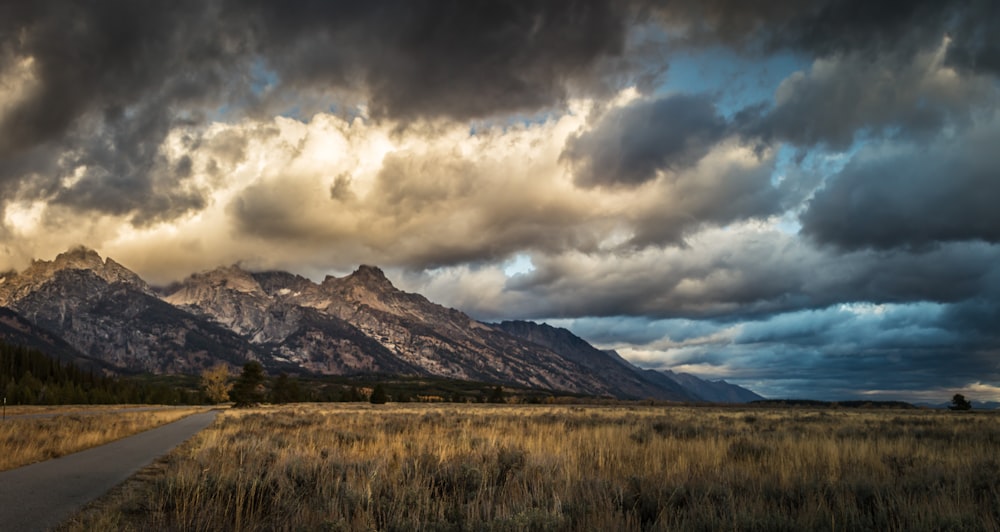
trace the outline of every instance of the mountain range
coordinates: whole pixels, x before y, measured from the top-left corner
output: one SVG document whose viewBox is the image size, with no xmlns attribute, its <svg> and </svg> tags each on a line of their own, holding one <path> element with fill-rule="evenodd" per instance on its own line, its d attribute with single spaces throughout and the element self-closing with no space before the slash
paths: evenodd
<svg viewBox="0 0 1000 532">
<path fill-rule="evenodd" d="M 235 367 L 253 359 L 262 363 L 270 371 L 323 375 L 372 374 L 434 376 L 627 399 L 740 402 L 762 399 L 751 391 L 721 381 L 710 382 L 691 375 L 640 369 L 613 352 L 601 351 L 565 329 L 524 321 L 480 322 L 459 311 L 429 302 L 424 296 L 397 290 L 378 267 L 364 265 L 345 277 L 328 276 L 320 283 L 285 271 L 251 272 L 234 265 L 196 274 L 166 289 L 155 289 L 133 272 L 92 250 L 80 246 L 59 255 L 52 261 L 35 260 L 25 271 L 0 273 L 0 338 L 38 348 L 60 358 L 126 372 L 162 374 L 194 374 L 220 361 Z"/>
</svg>

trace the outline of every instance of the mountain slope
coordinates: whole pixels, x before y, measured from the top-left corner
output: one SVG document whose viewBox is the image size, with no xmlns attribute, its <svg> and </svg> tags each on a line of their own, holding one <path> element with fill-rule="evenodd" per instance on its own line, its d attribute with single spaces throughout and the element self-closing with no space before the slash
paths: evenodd
<svg viewBox="0 0 1000 532">
<path fill-rule="evenodd" d="M 109 370 L 111 366 L 102 361 L 84 355 L 63 339 L 57 335 L 33 324 L 9 308 L 0 307 L 0 341 L 9 345 L 22 346 L 40 351 L 62 362 L 70 362 L 82 369 Z"/>
<path fill-rule="evenodd" d="M 432 303 L 421 295 L 403 292 L 395 288 L 377 267 L 364 266 L 344 278 L 327 277 L 319 288 L 330 297 L 325 311 L 351 322 L 395 351 L 400 357 L 437 375 L 463 379 L 496 381 L 600 395 L 617 395 L 616 391 L 577 363 L 565 359 L 549 349 L 523 341 L 489 325 L 474 320 L 462 312 Z"/>
<path fill-rule="evenodd" d="M 365 372 L 397 373 L 496 382 L 585 393 L 616 395 L 616 391 L 582 368 L 537 345 L 529 344 L 473 319 L 456 310 L 437 305 L 420 295 L 397 290 L 379 268 L 361 265 L 353 274 L 340 278 L 328 277 L 320 284 L 286 272 L 249 273 L 233 266 L 190 277 L 164 299 L 192 312 L 209 317 L 260 344 L 273 348 L 284 358 L 314 372 L 340 374 Z"/>
<path fill-rule="evenodd" d="M 121 370 L 157 373 L 195 373 L 204 367 L 222 361 L 238 365 L 249 359 L 265 359 L 262 352 L 232 332 L 160 300 L 138 276 L 110 260 L 104 261 L 92 250 L 78 248 L 58 256 L 54 261 L 36 261 L 22 274 L 6 275 L 0 289 L 0 303 L 11 308 L 36 326 L 55 332 L 84 355 L 104 361 Z"/>
<path fill-rule="evenodd" d="M 745 388 L 727 382 L 723 380 L 715 381 L 708 381 L 687 373 L 678 373 L 668 370 L 657 371 L 653 370 L 646 370 L 652 379 L 660 376 L 664 379 L 672 381 L 682 386 L 694 395 L 705 401 L 724 403 L 745 403 L 753 401 L 764 400 L 765 398 Z"/>
<path fill-rule="evenodd" d="M 599 376 L 609 388 L 617 390 L 619 395 L 625 398 L 638 399 L 650 398 L 663 400 L 686 401 L 695 399 L 683 387 L 672 382 L 653 383 L 643 378 L 640 370 L 619 357 L 611 355 L 594 347 L 568 330 L 527 321 L 505 321 L 495 326 L 508 333 L 551 349 L 567 360 L 573 361 Z"/>
</svg>

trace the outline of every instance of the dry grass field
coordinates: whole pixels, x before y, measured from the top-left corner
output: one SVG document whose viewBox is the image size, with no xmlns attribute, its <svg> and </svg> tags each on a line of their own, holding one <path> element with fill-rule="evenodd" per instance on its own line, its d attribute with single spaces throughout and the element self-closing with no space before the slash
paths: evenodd
<svg viewBox="0 0 1000 532">
<path fill-rule="evenodd" d="M 191 407 L 150 410 L 136 410 L 91 409 L 86 407 L 57 407 L 35 408 L 23 407 L 15 413 L 22 415 L 55 414 L 50 417 L 8 417 L 0 426 L 0 472 L 28 464 L 61 456 L 103 444 L 165 424 L 206 409 L 205 407 Z"/>
<path fill-rule="evenodd" d="M 151 410 L 159 408 L 173 408 L 166 406 L 153 406 L 141 404 L 122 405 L 112 404 L 101 404 L 89 405 L 84 404 L 80 405 L 8 405 L 6 408 L 6 417 L 11 418 L 28 415 L 35 416 L 81 413 L 110 412 L 112 411 L 117 412 L 131 410 Z"/>
<path fill-rule="evenodd" d="M 71 530 L 690 530 L 999 530 L 1000 522 L 1000 418 L 991 413 L 653 407 L 438 405 L 296 405 L 229 412 L 145 475 L 69 524 Z"/>
</svg>

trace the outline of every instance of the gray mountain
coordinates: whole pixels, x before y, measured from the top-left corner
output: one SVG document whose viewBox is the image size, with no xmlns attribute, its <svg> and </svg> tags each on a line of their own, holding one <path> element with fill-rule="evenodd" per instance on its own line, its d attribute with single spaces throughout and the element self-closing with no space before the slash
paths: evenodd
<svg viewBox="0 0 1000 532">
<path fill-rule="evenodd" d="M 567 360 L 571 360 L 597 375 L 610 388 L 618 391 L 618 395 L 625 398 L 638 399 L 650 398 L 663 400 L 682 401 L 698 400 L 682 386 L 671 381 L 654 382 L 645 378 L 641 370 L 613 352 L 609 353 L 598 349 L 566 329 L 528 321 L 505 321 L 495 326 L 508 333 L 553 350 Z"/>
<path fill-rule="evenodd" d="M 651 379 L 659 378 L 658 375 L 665 379 L 679 384 L 695 396 L 707 402 L 730 403 L 745 403 L 765 399 L 765 398 L 745 388 L 729 383 L 724 380 L 708 381 L 687 373 L 678 373 L 668 370 L 657 371 L 653 370 L 646 370 Z"/>
<path fill-rule="evenodd" d="M 619 395 L 618 391 L 582 367 L 541 346 L 525 342 L 459 312 L 430 302 L 419 294 L 406 293 L 395 288 L 378 267 L 364 266 L 342 279 L 329 276 L 320 284 L 286 272 L 251 273 L 234 266 L 191 276 L 165 296 L 165 301 L 209 319 L 272 351 L 275 355 L 312 372 L 332 374 L 369 373 L 396 373 L 495 382 L 592 394 Z"/>
<path fill-rule="evenodd" d="M 406 363 L 385 347 L 348 322 L 314 307 L 295 304 L 288 297 L 316 291 L 317 286 L 307 279 L 282 272 L 252 274 L 235 265 L 191 276 L 164 298 L 166 302 L 215 322 L 241 336 L 270 354 L 277 361 L 288 363 L 310 372 L 323 374 L 379 373 L 390 374 L 425 374 L 421 368 Z"/>
<path fill-rule="evenodd" d="M 93 249 L 77 248 L 59 255 L 54 261 L 36 261 L 23 272 L 5 274 L 0 285 L 0 305 L 11 308 L 32 324 L 56 334 L 86 356 L 101 360 L 120 370 L 157 373 L 194 373 L 221 360 L 237 366 L 252 358 L 269 362 L 264 352 L 229 330 L 162 301 L 138 276 L 111 260 L 104 261 Z"/>
</svg>

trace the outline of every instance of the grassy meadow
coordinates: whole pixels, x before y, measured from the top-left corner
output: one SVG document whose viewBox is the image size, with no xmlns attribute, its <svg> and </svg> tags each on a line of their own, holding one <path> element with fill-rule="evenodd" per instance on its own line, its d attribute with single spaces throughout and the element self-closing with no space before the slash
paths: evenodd
<svg viewBox="0 0 1000 532">
<path fill-rule="evenodd" d="M 226 412 L 211 427 L 69 523 L 67 530 L 545 530 L 999 530 L 1000 522 L 1000 418 L 989 412 L 887 411 L 628 406 L 386 405 L 288 405 Z"/>
<path fill-rule="evenodd" d="M 100 445 L 172 422 L 197 412 L 205 411 L 207 407 L 187 407 L 146 410 L 114 409 L 110 407 L 21 407 L 8 409 L 8 418 L 0 424 L 0 472 L 40 461 L 58 457 Z M 48 417 L 13 417 L 11 410 L 18 415 L 53 414 Z"/>
</svg>

